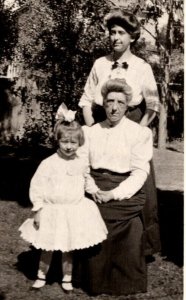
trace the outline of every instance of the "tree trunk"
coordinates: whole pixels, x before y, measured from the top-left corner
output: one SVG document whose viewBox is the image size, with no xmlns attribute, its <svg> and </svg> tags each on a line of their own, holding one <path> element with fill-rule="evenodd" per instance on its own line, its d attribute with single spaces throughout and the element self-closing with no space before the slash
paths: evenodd
<svg viewBox="0 0 186 300">
<path fill-rule="evenodd" d="M 162 101 L 161 105 L 160 106 L 159 124 L 158 133 L 158 148 L 161 149 L 165 149 L 166 147 L 167 131 L 167 106 L 165 101 Z"/>
</svg>

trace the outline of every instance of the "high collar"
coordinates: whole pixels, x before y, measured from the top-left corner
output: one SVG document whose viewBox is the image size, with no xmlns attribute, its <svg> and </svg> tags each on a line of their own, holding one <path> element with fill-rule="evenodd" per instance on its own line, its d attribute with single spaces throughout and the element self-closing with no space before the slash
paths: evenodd
<svg viewBox="0 0 186 300">
<path fill-rule="evenodd" d="M 122 122 L 125 122 L 126 118 L 125 114 L 120 121 L 120 122 L 114 125 L 111 124 L 107 118 L 104 122 L 103 122 L 106 128 L 115 128 L 120 126 L 124 123 Z"/>
<path fill-rule="evenodd" d="M 125 62 L 125 61 L 129 62 L 133 55 L 131 51 L 130 50 L 129 48 L 128 50 L 124 52 L 124 53 L 119 56 L 113 52 L 112 52 L 111 56 L 112 54 L 112 59 L 113 61 L 117 61 L 119 63 Z"/>
</svg>

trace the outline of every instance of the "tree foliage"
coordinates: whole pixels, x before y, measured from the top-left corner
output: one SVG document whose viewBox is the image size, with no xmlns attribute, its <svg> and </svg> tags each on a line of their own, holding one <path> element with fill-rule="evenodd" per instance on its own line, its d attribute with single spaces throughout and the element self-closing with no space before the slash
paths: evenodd
<svg viewBox="0 0 186 300">
<path fill-rule="evenodd" d="M 80 97 L 88 74 L 92 66 L 94 60 L 108 51 L 108 43 L 103 26 L 103 18 L 105 14 L 110 8 L 106 0 L 99 1 L 89 0 L 77 0 L 73 1 L 63 0 L 29 0 L 24 6 L 24 10 L 18 10 L 17 15 L 19 34 L 18 42 L 16 47 L 15 60 L 22 61 L 23 65 L 23 71 L 21 76 L 24 80 L 19 79 L 16 85 L 22 92 L 27 114 L 24 129 L 25 133 L 21 140 L 32 140 L 34 131 L 34 141 L 46 139 L 48 142 L 47 132 L 51 132 L 55 119 L 55 113 L 60 103 L 65 102 L 69 108 L 78 110 L 78 102 Z M 40 119 L 31 117 L 31 105 L 33 98 L 40 103 L 41 112 Z M 28 80 L 35 80 L 39 89 L 39 94 L 34 95 L 28 91 Z M 79 121 L 83 121 L 79 110 L 77 114 Z"/>
<path fill-rule="evenodd" d="M 15 48 L 15 53 L 14 60 L 21 62 L 23 66 L 22 76 L 26 84 L 17 84 L 18 89 L 21 88 L 23 103 L 28 113 L 25 125 L 25 132 L 29 133 L 29 140 L 32 140 L 32 132 L 34 132 L 35 140 L 47 139 L 47 132 L 50 132 L 54 122 L 54 116 L 58 106 L 61 102 L 65 102 L 70 109 L 78 109 L 78 103 L 88 74 L 92 66 L 94 59 L 109 52 L 109 45 L 103 25 L 103 18 L 106 12 L 115 5 L 115 1 L 101 0 L 30 0 L 19 2 L 21 3 L 20 8 L 13 14 L 16 18 L 18 31 L 18 41 Z M 179 11 L 183 10 L 180 4 L 183 1 L 174 1 L 174 8 L 173 21 L 169 27 L 165 26 L 162 30 L 159 30 L 158 21 L 164 12 L 173 13 L 170 6 L 170 1 L 140 0 L 133 1 L 129 0 L 127 8 L 134 12 L 140 19 L 143 27 L 152 19 L 156 27 L 156 44 L 160 61 L 163 59 L 163 64 L 154 63 L 153 67 L 156 74 L 161 77 L 159 81 L 163 81 L 165 76 L 164 59 L 162 56 L 162 49 L 169 49 L 167 54 L 171 56 L 174 50 L 179 51 L 183 41 L 183 34 L 179 29 L 181 25 L 179 18 L 175 19 L 175 11 Z M 150 52 L 146 51 L 147 41 L 141 40 L 136 44 L 135 53 L 147 59 Z M 31 105 L 33 98 L 37 102 L 41 102 L 41 115 L 40 119 L 30 117 L 32 110 Z M 31 79 L 36 82 L 39 92 L 35 94 L 31 93 L 27 85 Z M 78 111 L 79 120 L 81 121 L 81 113 Z M 173 75 L 174 80 L 178 80 Z M 171 26 L 176 24 L 180 26 Z M 175 97 L 172 93 L 172 99 Z"/>
<path fill-rule="evenodd" d="M 142 25 L 146 30 L 146 25 L 150 22 L 154 22 L 155 32 L 154 38 L 156 43 L 156 47 L 159 58 L 159 64 L 155 64 L 154 68 L 158 77 L 160 92 L 160 98 L 161 102 L 159 120 L 158 144 L 159 148 L 165 148 L 167 139 L 172 137 L 175 132 L 175 127 L 179 127 L 179 133 L 183 134 L 183 43 L 184 39 L 183 22 L 183 0 L 147 0 L 145 1 L 139 1 L 135 8 L 135 13 L 144 13 L 141 19 Z M 160 28 L 160 21 L 164 16 L 167 17 L 167 22 L 164 26 Z M 154 35 L 150 32 L 149 33 L 152 37 Z M 175 77 L 175 73 L 178 74 L 180 75 Z"/>
<path fill-rule="evenodd" d="M 10 60 L 12 57 L 13 52 L 15 45 L 17 42 L 17 28 L 15 20 L 12 12 L 10 8 L 5 5 L 5 0 L 0 0 L 0 61 L 1 65 L 5 60 Z"/>
</svg>

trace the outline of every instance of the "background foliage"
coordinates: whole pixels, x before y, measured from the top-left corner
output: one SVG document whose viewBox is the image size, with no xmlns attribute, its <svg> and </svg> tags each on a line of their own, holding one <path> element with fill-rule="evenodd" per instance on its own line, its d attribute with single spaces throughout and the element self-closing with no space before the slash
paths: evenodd
<svg viewBox="0 0 186 300">
<path fill-rule="evenodd" d="M 10 30 L 7 34 L 13 42 L 11 44 L 17 46 L 9 49 L 14 62 L 21 64 L 21 71 L 19 78 L 15 78 L 15 91 L 21 93 L 21 100 L 24 108 L 25 120 L 24 124 L 16 139 L 24 143 L 41 143 L 50 144 L 52 141 L 52 130 L 55 120 L 55 113 L 61 102 L 65 102 L 70 109 L 78 110 L 78 119 L 82 122 L 81 112 L 78 108 L 78 102 L 83 90 L 86 79 L 89 72 L 95 59 L 109 52 L 109 45 L 103 24 L 103 18 L 106 12 L 115 5 L 116 1 L 100 0 L 28 0 L 22 2 L 19 9 L 14 12 L 14 31 L 15 33 L 12 39 Z M 183 86 L 178 85 L 170 97 L 168 118 L 169 130 L 169 138 L 181 136 L 183 131 L 183 122 L 177 126 L 176 122 L 183 119 Z M 164 69 L 162 66 L 158 45 L 162 44 L 164 47 L 167 34 L 167 28 L 163 27 L 158 35 L 156 51 L 157 60 L 151 61 L 152 52 L 148 50 L 148 42 L 142 39 L 137 43 L 133 51 L 150 62 L 154 70 L 157 81 L 161 83 L 164 76 Z M 169 10 L 169 1 L 156 1 L 160 4 L 148 6 L 151 1 L 134 1 L 136 5 L 128 0 L 128 8 L 140 16 L 141 21 L 144 26 L 152 19 L 155 23 L 158 17 L 163 13 L 163 9 Z M 171 59 L 175 67 L 171 67 L 171 82 L 175 82 L 183 84 L 183 71 L 182 60 L 180 54 L 183 50 L 182 46 L 183 42 L 183 32 L 174 27 L 175 32 L 173 34 Z M 1 58 L 10 57 L 3 46 L 4 52 L 0 54 Z M 34 107 L 39 107 L 39 114 L 34 113 Z M 12 21 L 12 15 L 9 10 L 9 16 Z M 176 125 L 180 130 L 174 130 Z M 143 14 L 144 9 L 147 12 Z M 34 83 L 36 87 L 34 91 Z"/>
</svg>

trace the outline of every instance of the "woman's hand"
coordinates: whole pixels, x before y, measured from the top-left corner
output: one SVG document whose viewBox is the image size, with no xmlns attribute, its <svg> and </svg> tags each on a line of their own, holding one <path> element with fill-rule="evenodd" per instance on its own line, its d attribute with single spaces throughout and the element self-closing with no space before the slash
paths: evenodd
<svg viewBox="0 0 186 300">
<path fill-rule="evenodd" d="M 36 212 L 34 216 L 34 223 L 33 223 L 36 230 L 38 230 L 40 226 L 40 214 L 41 210 L 40 210 Z"/>
<path fill-rule="evenodd" d="M 109 200 L 113 200 L 114 196 L 112 192 L 113 191 L 105 191 L 99 190 L 98 192 L 93 195 L 92 195 L 95 202 L 102 203 L 102 202 L 105 203 L 111 201 Z"/>
</svg>

